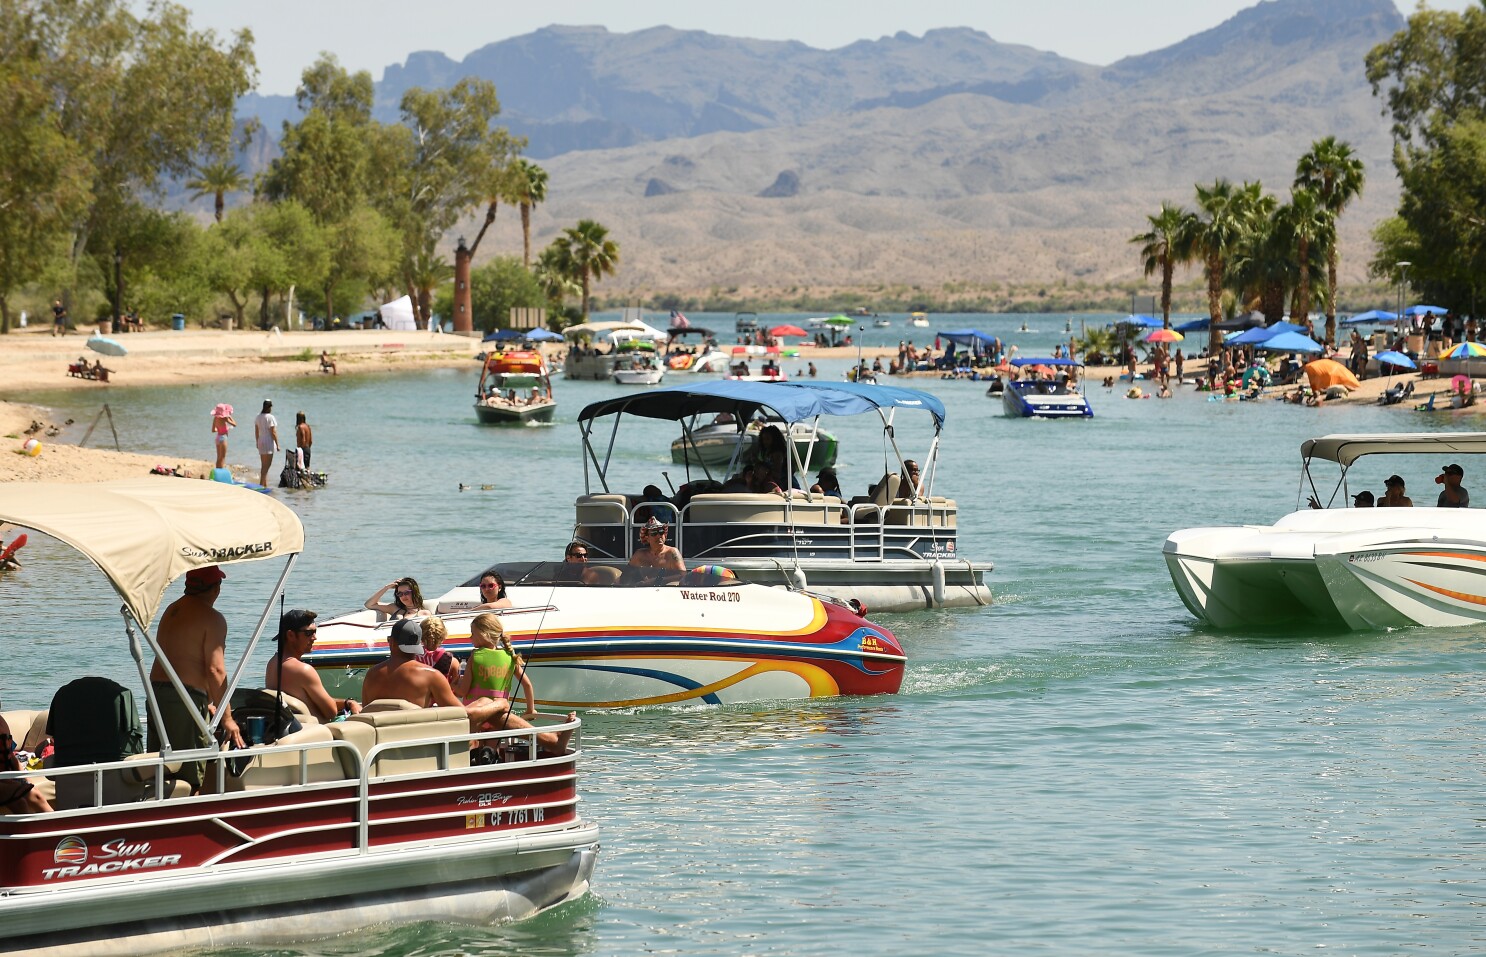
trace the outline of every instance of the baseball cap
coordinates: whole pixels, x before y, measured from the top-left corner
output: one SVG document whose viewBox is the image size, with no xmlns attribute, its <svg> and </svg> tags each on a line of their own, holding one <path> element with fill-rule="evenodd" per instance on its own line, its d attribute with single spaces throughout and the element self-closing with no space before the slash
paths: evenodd
<svg viewBox="0 0 1486 957">
<path fill-rule="evenodd" d="M 316 612 L 296 608 L 288 611 L 281 615 L 279 631 L 276 640 L 282 641 L 286 634 L 290 631 L 301 631 L 313 622 L 316 616 Z"/>
<path fill-rule="evenodd" d="M 1451 463 L 1443 467 L 1442 472 L 1444 474 L 1452 474 L 1463 477 L 1463 469 L 1460 465 Z"/>
<path fill-rule="evenodd" d="M 416 654 L 423 650 L 421 625 L 417 620 L 409 619 L 403 619 L 394 626 L 391 632 L 394 644 L 403 652 L 407 654 Z"/>
<path fill-rule="evenodd" d="M 1401 486 L 1405 486 L 1405 481 L 1400 475 L 1394 474 L 1385 479 L 1385 487 Z"/>
<path fill-rule="evenodd" d="M 1354 506 L 1373 506 L 1375 502 L 1375 495 L 1370 491 L 1364 490 L 1353 496 L 1354 500 Z"/>
<path fill-rule="evenodd" d="M 186 587 L 199 588 L 209 587 L 218 583 L 226 577 L 225 573 L 216 565 L 211 565 L 190 569 L 185 576 Z"/>
</svg>

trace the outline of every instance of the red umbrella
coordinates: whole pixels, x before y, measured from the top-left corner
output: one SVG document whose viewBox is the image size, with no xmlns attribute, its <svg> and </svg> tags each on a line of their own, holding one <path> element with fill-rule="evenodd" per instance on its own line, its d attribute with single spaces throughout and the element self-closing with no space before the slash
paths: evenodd
<svg viewBox="0 0 1486 957">
<path fill-rule="evenodd" d="M 770 329 L 769 334 L 775 337 L 794 336 L 804 337 L 811 335 L 807 331 L 797 326 L 791 325 L 780 325 Z"/>
</svg>

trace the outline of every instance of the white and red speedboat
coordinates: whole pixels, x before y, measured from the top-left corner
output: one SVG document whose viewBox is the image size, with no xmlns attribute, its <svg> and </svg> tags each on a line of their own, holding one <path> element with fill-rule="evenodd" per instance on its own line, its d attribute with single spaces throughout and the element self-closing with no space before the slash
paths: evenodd
<svg viewBox="0 0 1486 957">
<path fill-rule="evenodd" d="M 672 575 L 613 564 L 579 565 L 547 562 L 492 565 L 506 583 L 514 607 L 498 610 L 507 637 L 527 662 L 539 705 L 560 709 L 637 707 L 685 702 L 712 704 L 898 692 L 907 658 L 890 630 L 867 620 L 848 603 L 797 591 L 746 583 L 717 566 Z M 315 649 L 304 659 L 316 666 L 332 695 L 357 695 L 365 669 L 386 658 L 389 622 L 379 622 L 376 612 L 360 611 L 319 622 Z M 478 574 L 431 603 L 450 635 L 443 647 L 463 658 L 470 651 L 469 628 L 480 602 Z"/>
<path fill-rule="evenodd" d="M 586 893 L 598 849 L 598 830 L 579 816 L 575 752 L 542 754 L 530 730 L 472 735 L 462 708 L 419 709 L 393 702 L 370 703 L 365 714 L 320 725 L 293 700 L 258 692 L 272 741 L 238 751 L 174 748 L 164 740 L 158 753 L 95 755 L 82 762 L 65 760 L 68 742 L 58 732 L 56 762 L 37 770 L 0 773 L 0 784 L 26 776 L 55 806 L 47 813 L 0 813 L 0 921 L 6 954 L 115 955 L 213 947 L 289 945 L 376 925 L 427 920 L 478 922 L 523 918 Z M 304 540 L 298 517 L 276 500 L 236 486 L 171 478 L 151 478 L 85 485 L 9 484 L 0 487 L 0 520 L 33 529 L 75 547 L 100 568 L 122 600 L 123 623 L 144 695 L 154 708 L 157 691 L 148 680 L 147 648 L 158 650 L 151 626 L 170 582 L 194 567 L 281 558 L 286 566 L 226 687 L 241 722 L 254 690 L 237 689 Z M 7 712 L 6 718 L 23 747 L 30 747 L 63 712 Z M 207 785 L 199 795 L 172 777 L 183 761 L 204 762 Z M 471 739 L 497 747 L 507 737 L 520 747 L 492 749 L 511 761 L 471 764 Z M 173 691 L 184 691 L 172 670 Z"/>
</svg>

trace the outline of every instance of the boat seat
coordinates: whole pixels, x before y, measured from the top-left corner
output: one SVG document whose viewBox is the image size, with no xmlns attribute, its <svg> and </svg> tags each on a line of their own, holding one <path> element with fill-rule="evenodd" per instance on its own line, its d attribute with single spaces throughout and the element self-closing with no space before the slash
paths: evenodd
<svg viewBox="0 0 1486 957">
<path fill-rule="evenodd" d="M 929 527 L 956 527 L 955 501 L 935 496 L 926 500 L 920 499 L 916 504 L 907 499 L 895 499 L 891 505 L 884 509 L 884 524 L 900 526 Z"/>
<path fill-rule="evenodd" d="M 321 723 L 319 719 L 305 702 L 298 698 L 286 693 L 282 694 L 270 688 L 252 689 L 251 694 L 262 695 L 275 699 L 281 698 L 284 706 L 302 725 L 317 724 Z M 234 694 L 234 709 L 240 706 L 238 702 L 238 695 Z"/>
<path fill-rule="evenodd" d="M 392 699 L 381 698 L 365 703 L 360 713 L 367 713 L 422 710 L 419 706 L 405 699 L 396 698 Z"/>
<path fill-rule="evenodd" d="M 879 483 L 873 486 L 869 499 L 870 504 L 885 507 L 892 504 L 897 495 L 897 491 L 901 483 L 901 478 L 898 472 L 887 472 Z"/>
<path fill-rule="evenodd" d="M 778 494 L 760 493 L 712 493 L 693 496 L 689 508 L 690 522 L 701 524 L 783 524 L 787 521 L 784 500 Z"/>
<path fill-rule="evenodd" d="M 157 751 L 127 756 L 124 760 L 131 762 L 148 762 L 137 768 L 116 769 L 102 773 L 102 805 L 128 804 L 153 799 L 155 793 L 154 778 L 158 765 L 152 764 L 161 757 Z M 57 776 L 49 781 L 55 788 L 54 796 L 50 798 L 53 808 L 57 810 L 69 810 L 94 806 L 93 775 L 84 772 Z M 169 779 L 163 789 L 166 800 L 190 795 L 190 788 L 185 782 Z M 166 765 L 168 772 L 179 765 Z"/>
<path fill-rule="evenodd" d="M 35 752 L 46 736 L 46 728 L 49 715 L 49 709 L 39 710 L 13 710 L 0 712 L 21 750 Z"/>
<path fill-rule="evenodd" d="M 470 734 L 469 718 L 463 707 L 446 706 L 430 708 L 413 707 L 409 710 L 374 710 L 370 707 L 359 714 L 350 716 L 345 723 L 367 725 L 375 732 L 375 746 Z M 371 774 L 380 776 L 438 770 L 443 745 L 430 744 L 423 747 L 403 748 L 383 755 L 371 770 Z M 450 744 L 449 767 L 468 767 L 469 751 L 463 744 Z M 350 735 L 344 740 L 353 740 Z"/>
<path fill-rule="evenodd" d="M 228 792 L 274 788 L 295 787 L 301 785 L 300 752 L 269 752 L 255 757 L 239 776 L 226 778 Z M 347 779 L 349 775 L 347 768 L 334 747 L 309 748 L 305 753 L 306 763 L 303 783 L 310 784 Z M 328 744 L 336 739 L 326 725 L 310 724 L 277 740 L 274 745 L 291 745 Z"/>
<path fill-rule="evenodd" d="M 576 502 L 576 523 L 580 525 L 616 525 L 624 523 L 629 513 L 630 506 L 628 497 L 622 494 L 605 493 L 579 496 Z"/>
</svg>

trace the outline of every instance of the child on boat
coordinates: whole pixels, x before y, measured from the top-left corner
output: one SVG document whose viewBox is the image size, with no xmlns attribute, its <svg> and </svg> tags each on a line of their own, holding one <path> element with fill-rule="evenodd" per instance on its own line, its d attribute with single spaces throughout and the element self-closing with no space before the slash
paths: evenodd
<svg viewBox="0 0 1486 957">
<path fill-rule="evenodd" d="M 453 689 L 466 704 L 482 698 L 505 702 L 505 706 L 476 730 L 487 731 L 534 727 L 529 721 L 511 710 L 512 689 L 516 682 L 520 682 L 526 705 L 526 715 L 533 718 L 537 714 L 532 683 L 526 673 L 525 662 L 512 646 L 498 615 L 488 612 L 475 617 L 471 623 L 471 642 L 474 648 L 466 668 Z M 565 752 L 572 731 L 560 733 L 544 732 L 537 736 L 542 747 L 560 754 Z M 569 713 L 569 721 L 576 718 L 576 713 Z"/>
</svg>

